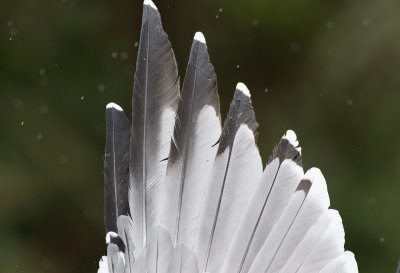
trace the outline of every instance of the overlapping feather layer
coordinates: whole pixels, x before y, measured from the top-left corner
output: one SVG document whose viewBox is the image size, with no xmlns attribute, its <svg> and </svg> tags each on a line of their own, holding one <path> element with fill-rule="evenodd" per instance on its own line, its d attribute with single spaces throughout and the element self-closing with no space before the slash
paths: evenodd
<svg viewBox="0 0 400 273">
<path fill-rule="evenodd" d="M 295 133 L 289 129 L 277 144 L 264 171 L 255 139 L 257 127 L 249 90 L 242 82 L 237 85 L 227 119 L 221 129 L 217 78 L 209 57 L 204 37 L 201 33 L 196 33 L 190 54 L 188 66 L 180 95 L 179 79 L 174 53 L 162 26 L 159 12 L 151 0 L 145 0 L 144 4 L 141 36 L 134 83 L 132 121 L 131 125 L 120 107 L 112 103 L 107 106 L 107 140 L 105 162 L 105 213 L 107 253 L 100 261 L 99 273 L 221 273 L 308 273 L 359 272 L 353 253 L 344 250 L 344 232 L 341 218 L 338 212 L 329 208 L 330 202 L 325 180 L 319 169 L 313 168 L 303 174 L 301 152 Z"/>
</svg>

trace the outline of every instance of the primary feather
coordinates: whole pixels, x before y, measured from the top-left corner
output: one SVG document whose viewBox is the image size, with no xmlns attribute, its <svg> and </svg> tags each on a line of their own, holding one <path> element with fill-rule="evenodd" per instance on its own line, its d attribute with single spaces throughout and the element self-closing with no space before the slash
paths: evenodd
<svg viewBox="0 0 400 273">
<path fill-rule="evenodd" d="M 344 250 L 344 232 L 341 218 L 337 211 L 329 209 L 330 203 L 325 179 L 319 169 L 313 168 L 304 174 L 302 166 L 301 149 L 295 133 L 289 129 L 275 148 L 264 171 L 256 143 L 257 127 L 249 90 L 242 82 L 237 85 L 227 118 L 221 131 L 216 73 L 210 61 L 204 36 L 200 33 L 195 33 L 180 99 L 179 94 L 179 79 L 174 53 L 162 26 L 159 12 L 152 1 L 144 0 L 141 35 L 134 82 L 131 125 L 119 107 L 112 103 L 106 110 L 107 130 L 105 169 L 105 214 L 107 253 L 99 262 L 99 273 L 297 273 L 308 273 L 359 272 L 353 253 Z"/>
<path fill-rule="evenodd" d="M 130 145 L 130 187 L 129 196 L 130 210 L 134 226 L 134 239 L 135 245 L 140 251 L 146 244 L 147 234 L 158 221 L 160 202 L 160 188 L 165 179 L 167 163 L 164 159 L 169 156 L 171 134 L 174 126 L 175 113 L 179 97 L 179 80 L 176 61 L 171 45 L 166 34 L 162 28 L 160 14 L 151 1 L 145 1 L 143 8 L 142 26 L 134 82 L 132 105 L 132 131 Z"/>
<path fill-rule="evenodd" d="M 217 81 L 213 66 L 210 62 L 204 37 L 200 34 L 196 33 L 192 46 L 185 78 L 183 84 L 181 97 L 178 108 L 168 163 L 166 179 L 164 185 L 164 206 L 162 207 L 164 223 L 171 233 L 175 245 L 179 243 L 184 243 L 193 249 L 198 231 L 200 213 L 209 181 L 205 179 L 211 170 L 212 164 L 219 145 L 213 145 L 218 141 L 221 131 L 219 107 L 219 98 L 217 92 Z"/>
</svg>

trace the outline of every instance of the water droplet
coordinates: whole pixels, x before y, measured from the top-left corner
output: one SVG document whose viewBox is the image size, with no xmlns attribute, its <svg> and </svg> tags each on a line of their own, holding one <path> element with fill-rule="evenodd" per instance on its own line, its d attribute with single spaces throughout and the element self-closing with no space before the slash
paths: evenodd
<svg viewBox="0 0 400 273">
<path fill-rule="evenodd" d="M 266 93 L 269 91 L 267 87 L 264 91 Z"/>
<path fill-rule="evenodd" d="M 127 52 L 123 51 L 120 53 L 120 57 L 122 60 L 126 60 L 128 58 L 129 54 Z"/>
<path fill-rule="evenodd" d="M 361 23 L 363 27 L 368 27 L 370 23 L 370 20 L 366 18 L 362 19 Z"/>
<path fill-rule="evenodd" d="M 237 65 L 236 68 L 239 68 L 239 65 Z"/>
<path fill-rule="evenodd" d="M 22 121 L 20 125 L 23 126 L 24 125 L 24 121 Z"/>
<path fill-rule="evenodd" d="M 39 75 L 43 76 L 43 74 L 44 76 L 46 72 L 45 68 L 40 68 L 39 73 Z"/>
<path fill-rule="evenodd" d="M 61 155 L 59 158 L 59 162 L 62 164 L 66 164 L 70 161 L 69 160 L 68 156 L 64 155 Z"/>
<path fill-rule="evenodd" d="M 84 100 L 84 96 L 80 96 L 82 97 L 79 99 Z"/>
<path fill-rule="evenodd" d="M 354 105 L 353 104 L 353 100 L 349 99 L 346 101 L 346 102 L 348 106 Z"/>
<path fill-rule="evenodd" d="M 105 86 L 103 84 L 99 84 L 97 88 L 98 91 L 101 92 L 105 91 Z"/>
<path fill-rule="evenodd" d="M 134 45 L 136 48 L 138 46 L 138 42 L 135 42 Z"/>
<path fill-rule="evenodd" d="M 117 58 L 118 54 L 117 52 L 112 52 L 111 56 L 113 57 L 111 58 Z"/>
</svg>

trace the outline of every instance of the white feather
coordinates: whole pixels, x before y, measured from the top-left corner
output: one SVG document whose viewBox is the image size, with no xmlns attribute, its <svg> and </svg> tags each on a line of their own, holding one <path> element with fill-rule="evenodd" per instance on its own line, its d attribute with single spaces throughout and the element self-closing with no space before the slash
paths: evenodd
<svg viewBox="0 0 400 273">
<path fill-rule="evenodd" d="M 197 273 L 199 272 L 198 267 L 197 260 L 196 256 L 192 250 L 186 246 L 182 244 L 178 244 L 175 249 L 174 251 L 174 255 L 168 270 L 168 273 Z"/>
<path fill-rule="evenodd" d="M 320 272 L 321 273 L 358 273 L 358 267 L 354 255 L 351 251 L 345 251 L 342 255 L 324 267 Z"/>
<path fill-rule="evenodd" d="M 181 157 L 171 166 L 169 166 L 164 191 L 164 198 L 165 204 L 162 209 L 164 218 L 163 224 L 167 226 L 176 243 L 184 243 L 191 248 L 194 248 L 195 243 L 198 233 L 198 229 L 201 209 L 204 202 L 205 193 L 208 187 L 209 180 L 204 178 L 209 176 L 215 156 L 217 151 L 218 145 L 214 145 L 217 141 L 221 133 L 221 129 L 220 120 L 213 107 L 207 105 L 200 111 L 195 127 L 195 133 L 189 141 L 187 149 L 189 149 L 187 157 Z M 179 199 L 181 178 L 184 174 L 184 182 L 181 199 Z M 183 160 L 186 160 L 186 164 L 184 164 Z"/>
<path fill-rule="evenodd" d="M 102 257 L 99 262 L 99 268 L 97 273 L 109 273 L 108 266 L 108 261 L 107 256 L 102 256 Z"/>
<path fill-rule="evenodd" d="M 198 258 L 200 269 L 204 272 L 219 272 L 231 241 L 243 212 L 254 188 L 261 176 L 262 170 L 262 165 L 258 150 L 255 144 L 253 132 L 249 129 L 247 125 L 242 124 L 237 131 L 233 144 L 230 159 L 229 156 L 229 147 L 221 154 L 217 155 L 210 178 L 211 178 L 210 187 L 206 195 L 205 205 L 200 223 L 200 228 L 197 251 Z M 225 174 L 226 172 L 226 177 L 225 184 L 223 185 Z"/>
<path fill-rule="evenodd" d="M 305 174 L 303 180 L 307 180 L 312 182 L 311 188 L 304 201 L 304 191 L 296 191 L 287 207 L 273 228 L 255 259 L 253 264 L 248 272 L 255 273 L 277 272 L 282 268 L 289 258 L 308 230 L 329 207 L 329 197 L 327 191 L 325 180 L 318 168 L 313 168 Z"/>
<path fill-rule="evenodd" d="M 256 185 L 255 190 L 251 199 L 247 206 L 234 237 L 221 272 L 228 273 L 232 272 L 236 273 L 243 272 L 247 272 L 256 255 L 270 232 L 273 226 L 286 207 L 298 184 L 301 178 L 304 174 L 302 168 L 290 159 L 284 160 L 281 165 L 278 158 L 276 158 L 267 165 L 261 179 Z"/>
<path fill-rule="evenodd" d="M 131 218 L 130 217 L 125 215 L 122 215 L 118 217 L 117 225 L 118 227 L 118 233 L 125 246 L 125 272 L 127 273 L 131 273 L 133 269 L 135 261 L 135 259 L 138 255 L 138 254 L 134 245 L 133 238 L 134 231 L 133 228 L 133 223 Z"/>
<path fill-rule="evenodd" d="M 169 231 L 165 227 L 157 225 L 152 228 L 150 232 L 149 237 L 147 249 L 147 273 L 167 273 L 170 262 L 172 258 L 173 252 L 173 247 L 171 237 Z"/>
<path fill-rule="evenodd" d="M 315 272 L 319 272 L 324 266 L 338 257 L 344 252 L 344 232 L 341 218 L 338 212 L 334 210 L 327 210 L 309 230 L 288 261 L 281 270 L 280 273 L 286 273 L 295 272 L 300 273 Z"/>
</svg>

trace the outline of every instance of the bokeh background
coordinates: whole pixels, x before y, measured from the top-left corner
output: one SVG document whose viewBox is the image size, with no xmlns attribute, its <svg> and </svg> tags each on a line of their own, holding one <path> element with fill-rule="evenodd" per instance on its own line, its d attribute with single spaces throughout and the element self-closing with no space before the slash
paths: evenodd
<svg viewBox="0 0 400 273">
<path fill-rule="evenodd" d="M 274 145 L 288 128 L 296 130 L 303 150 L 305 168 L 319 166 L 326 177 L 333 207 L 341 212 L 346 232 L 346 247 L 355 253 L 361 272 L 394 272 L 400 255 L 400 15 L 400 2 L 396 0 L 210 0 L 196 1 L 155 1 L 162 15 L 164 27 L 173 44 L 182 80 L 194 32 L 199 30 L 205 33 L 212 61 L 217 71 L 222 113 L 225 118 L 237 81 L 244 81 L 251 91 L 257 117 L 260 124 L 258 144 L 265 163 Z M 0 272 L 97 272 L 99 258 L 105 253 L 103 214 L 103 157 L 105 141 L 105 105 L 111 101 L 118 103 L 129 113 L 142 11 L 142 1 L 112 0 L 2 0 L 0 6 Z"/>
</svg>

